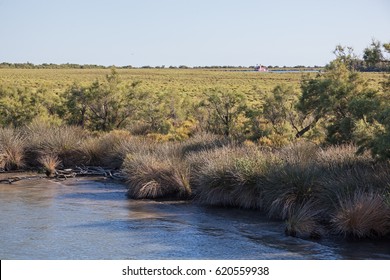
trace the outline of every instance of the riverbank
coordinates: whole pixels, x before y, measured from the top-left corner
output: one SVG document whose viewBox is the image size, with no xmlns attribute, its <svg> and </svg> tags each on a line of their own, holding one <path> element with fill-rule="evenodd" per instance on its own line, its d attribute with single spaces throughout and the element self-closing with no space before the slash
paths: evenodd
<svg viewBox="0 0 390 280">
<path fill-rule="evenodd" d="M 135 137 L 124 131 L 115 131 L 97 136 L 91 135 L 76 127 L 43 127 L 35 126 L 26 132 L 8 129 L 2 129 L 1 139 L 2 149 L 0 167 L 7 170 L 20 169 L 39 170 L 48 177 L 67 178 L 65 171 L 72 175 L 88 166 L 100 166 L 96 170 L 103 170 L 100 174 L 110 178 L 117 173 L 126 183 L 128 197 L 135 199 L 188 199 L 203 205 L 250 209 L 258 210 L 264 216 L 286 222 L 285 232 L 289 235 L 307 238 L 318 238 L 323 236 L 334 235 L 349 238 L 389 238 L 390 234 L 390 171 L 389 163 L 376 161 L 367 153 L 358 153 L 358 147 L 351 145 L 331 146 L 325 147 L 306 141 L 298 141 L 280 148 L 268 148 L 249 141 L 237 142 L 218 136 L 206 134 L 195 136 L 183 142 L 165 142 L 161 143 L 145 137 Z"/>
</svg>

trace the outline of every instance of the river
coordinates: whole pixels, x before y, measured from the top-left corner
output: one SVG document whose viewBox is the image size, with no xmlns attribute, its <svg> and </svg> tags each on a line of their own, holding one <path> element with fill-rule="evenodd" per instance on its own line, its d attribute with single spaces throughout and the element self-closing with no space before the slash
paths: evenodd
<svg viewBox="0 0 390 280">
<path fill-rule="evenodd" d="M 350 241 L 327 238 L 317 241 L 289 237 L 284 235 L 284 224 L 278 221 L 270 221 L 256 211 L 207 207 L 188 202 L 163 202 L 147 200 L 131 200 L 126 197 L 126 188 L 122 185 L 108 180 L 98 179 L 70 179 L 60 182 L 40 180 L 20 181 L 10 185 L 0 184 L 0 259 L 274 259 L 390 259 L 390 241 Z"/>
</svg>

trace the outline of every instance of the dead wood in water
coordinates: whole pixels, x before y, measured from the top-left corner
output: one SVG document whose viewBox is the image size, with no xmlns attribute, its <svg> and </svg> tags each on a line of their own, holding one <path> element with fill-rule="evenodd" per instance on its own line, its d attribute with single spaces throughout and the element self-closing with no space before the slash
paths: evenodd
<svg viewBox="0 0 390 280">
<path fill-rule="evenodd" d="M 26 176 L 16 176 L 0 179 L 0 183 L 11 184 L 18 181 L 25 180 L 37 179 L 44 178 L 40 175 L 30 175 Z"/>
<path fill-rule="evenodd" d="M 125 176 L 121 172 L 117 170 L 107 169 L 101 167 L 91 166 L 84 166 L 82 167 L 76 167 L 72 169 L 60 169 L 56 170 L 52 178 L 55 179 L 65 180 L 69 178 L 95 176 L 100 176 L 116 180 L 125 180 Z M 46 178 L 43 174 L 36 174 L 38 175 L 14 176 L 9 177 L 3 176 L 0 179 L 0 183 L 11 184 L 18 181 L 23 180 L 37 179 Z M 3 172 L 2 172 L 4 176 L 8 172 Z M 10 175 L 14 173 L 13 171 Z"/>
</svg>

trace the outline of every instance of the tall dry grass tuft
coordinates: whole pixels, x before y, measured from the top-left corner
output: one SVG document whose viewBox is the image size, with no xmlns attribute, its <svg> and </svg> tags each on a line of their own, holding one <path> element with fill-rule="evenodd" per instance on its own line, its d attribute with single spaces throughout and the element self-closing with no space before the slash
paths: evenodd
<svg viewBox="0 0 390 280">
<path fill-rule="evenodd" d="M 133 136 L 133 137 L 117 139 L 119 140 L 112 147 L 112 153 L 105 158 L 104 162 L 115 168 L 120 168 L 122 165 L 125 159 L 128 154 L 134 154 L 145 153 L 150 152 L 151 153 L 157 148 L 157 144 L 149 139 L 144 137 Z"/>
<path fill-rule="evenodd" d="M 79 148 L 81 154 L 83 159 L 82 160 L 83 164 L 95 166 L 99 166 L 102 165 L 102 158 L 104 158 L 109 150 L 105 149 L 101 142 L 102 142 L 101 137 L 95 136 L 88 138 L 81 142 Z"/>
<path fill-rule="evenodd" d="M 301 140 L 292 143 L 282 148 L 275 152 L 276 155 L 286 163 L 292 165 L 298 165 L 304 167 L 313 163 L 317 161 L 317 154 L 319 150 L 318 145 L 306 140 Z"/>
<path fill-rule="evenodd" d="M 390 167 L 388 163 L 379 163 L 375 165 L 354 165 L 347 167 L 334 168 L 323 171 L 323 175 L 319 183 L 321 186 L 321 192 L 319 195 L 319 202 L 328 214 L 328 218 L 330 218 L 330 214 L 339 206 L 339 201 L 348 200 L 357 192 L 370 193 L 384 193 L 389 192 L 390 186 L 390 172 L 389 174 Z"/>
<path fill-rule="evenodd" d="M 48 125 L 44 123 L 38 123 L 36 122 L 27 127 L 26 134 L 29 140 L 27 148 L 30 165 L 38 165 L 37 158 L 41 155 L 50 154 L 57 155 L 65 167 L 66 166 L 73 166 L 82 162 L 83 158 L 79 148 L 82 142 L 87 138 L 88 134 L 82 128 L 73 126 L 58 126 Z"/>
<path fill-rule="evenodd" d="M 0 128 L 0 168 L 8 171 L 13 170 L 19 169 L 25 165 L 24 156 L 26 141 L 25 137 L 19 132 L 13 129 L 9 128 Z"/>
<path fill-rule="evenodd" d="M 367 154 L 357 155 L 357 148 L 352 145 L 333 146 L 323 149 L 309 142 L 304 141 L 291 144 L 275 152 L 283 164 L 273 170 L 267 178 L 267 183 L 264 188 L 264 199 L 267 211 L 269 216 L 284 219 L 288 218 L 291 214 L 294 208 L 310 200 L 314 199 L 320 209 L 326 210 L 321 214 L 323 219 L 330 219 L 329 214 L 333 210 L 339 196 L 349 194 L 357 189 L 368 190 L 366 186 L 371 186 L 373 189 L 390 183 L 390 181 L 383 176 L 384 172 L 378 177 L 378 170 L 373 170 L 372 161 L 371 157 Z"/>
<path fill-rule="evenodd" d="M 126 153 L 125 149 L 122 149 L 122 143 L 134 142 L 132 137 L 128 131 L 120 130 L 114 130 L 110 132 L 96 137 L 91 137 L 82 142 L 80 146 L 80 150 L 84 157 L 84 162 L 88 165 L 103 166 L 113 168 L 120 168 L 123 162 Z"/>
<path fill-rule="evenodd" d="M 127 178 L 128 192 L 129 197 L 138 199 L 151 198 L 149 199 L 162 198 L 186 198 L 190 197 L 192 193 L 189 182 L 189 171 L 185 163 L 178 158 L 167 152 L 170 148 L 165 146 L 160 149 L 157 149 L 152 152 L 147 151 L 138 153 L 128 154 L 124 161 L 122 169 Z"/>
<path fill-rule="evenodd" d="M 212 150 L 226 146 L 230 143 L 231 140 L 221 136 L 208 133 L 198 133 L 182 143 L 180 147 L 181 151 L 183 157 L 186 156 L 190 155 L 192 153 L 196 153 L 208 150 Z"/>
<path fill-rule="evenodd" d="M 357 190 L 354 194 L 349 197 L 341 197 L 332 219 L 331 222 L 336 232 L 345 236 L 358 237 L 356 238 L 381 237 L 390 233 L 389 207 L 385 202 L 384 195 L 378 193 L 368 192 Z"/>
<path fill-rule="evenodd" d="M 316 156 L 318 160 L 318 164 L 323 166 L 330 170 L 330 171 L 359 166 L 364 166 L 364 167 L 372 165 L 373 159 L 368 152 L 362 153 L 358 153 L 358 147 L 352 144 L 344 144 L 342 145 L 334 145 L 319 149 Z"/>
<path fill-rule="evenodd" d="M 267 175 L 264 186 L 264 202 L 266 211 L 268 216 L 285 220 L 292 215 L 292 211 L 315 197 L 319 191 L 318 184 L 319 177 L 321 176 L 321 171 L 316 164 L 318 147 L 313 143 L 306 141 L 298 141 L 273 152 L 278 159 L 277 161 L 278 165 L 273 164 L 272 171 Z"/>
<path fill-rule="evenodd" d="M 318 181 L 321 174 L 319 169 L 314 164 L 310 165 L 310 164 L 303 166 L 296 164 L 284 164 L 275 168 L 274 168 L 272 173 L 267 176 L 267 182 L 264 186 L 264 197 L 265 209 L 270 217 L 284 219 L 288 218 L 291 214 L 294 208 L 301 204 L 305 203 L 311 199 L 315 199 L 320 191 Z"/>
<path fill-rule="evenodd" d="M 315 205 L 313 201 L 308 201 L 310 202 L 303 203 L 295 207 L 290 212 L 288 217 L 286 221 L 286 226 L 285 231 L 287 235 L 294 236 L 298 236 L 316 238 L 320 237 L 323 233 L 321 227 L 317 221 L 319 217 L 321 212 Z"/>
<path fill-rule="evenodd" d="M 229 145 L 215 150 L 207 150 L 194 154 L 187 158 L 191 167 L 191 182 L 195 192 L 197 200 L 203 204 L 229 206 L 236 206 L 246 208 L 262 208 L 262 191 L 260 181 L 263 177 L 263 173 L 268 171 L 267 159 L 257 147 L 241 147 Z"/>
<path fill-rule="evenodd" d="M 41 163 L 45 170 L 45 175 L 46 173 L 47 177 L 52 177 L 55 175 L 56 169 L 61 163 L 57 155 L 48 154 L 40 157 L 39 157 L 38 161 Z"/>
</svg>

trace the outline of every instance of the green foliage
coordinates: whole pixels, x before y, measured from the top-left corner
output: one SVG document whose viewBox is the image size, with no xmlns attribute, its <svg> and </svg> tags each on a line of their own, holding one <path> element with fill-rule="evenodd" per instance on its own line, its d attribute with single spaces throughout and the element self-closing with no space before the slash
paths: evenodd
<svg viewBox="0 0 390 280">
<path fill-rule="evenodd" d="M 384 48 L 386 52 L 390 53 L 390 43 L 385 43 L 383 44 L 383 48 Z"/>
<path fill-rule="evenodd" d="M 349 70 L 356 70 L 358 67 L 360 63 L 357 56 L 354 54 L 354 50 L 353 48 L 349 46 L 345 46 L 337 45 L 334 51 L 333 52 L 338 60 L 342 62 L 345 66 L 346 65 Z"/>
<path fill-rule="evenodd" d="M 32 121 L 33 119 L 44 111 L 41 100 L 38 95 L 27 88 L 8 88 L 0 87 L 0 121 L 2 126 L 12 126 L 16 128 L 21 126 Z"/>
<path fill-rule="evenodd" d="M 345 143 L 353 141 L 353 132 L 355 128 L 355 121 L 360 118 L 366 117 L 376 109 L 377 103 L 375 99 L 376 91 L 369 89 L 365 82 L 357 72 L 351 70 L 340 60 L 335 60 L 328 65 L 324 74 L 319 75 L 313 79 L 307 79 L 302 82 L 302 95 L 299 101 L 298 108 L 303 114 L 312 115 L 313 121 L 307 128 L 306 132 L 315 126 L 319 120 L 323 121 L 327 130 L 327 141 L 331 143 Z"/>
<path fill-rule="evenodd" d="M 382 83 L 382 89 L 374 96 L 370 95 L 362 100 L 356 100 L 353 108 L 356 108 L 365 113 L 361 114 L 356 122 L 354 133 L 356 141 L 360 146 L 360 151 L 371 150 L 372 154 L 379 159 L 386 160 L 390 158 L 390 106 L 388 102 L 390 95 L 390 76 L 388 76 L 386 80 Z"/>
<path fill-rule="evenodd" d="M 219 89 L 212 89 L 204 93 L 206 100 L 201 102 L 200 106 L 206 109 L 208 116 L 207 122 L 208 124 L 208 128 L 211 132 L 224 135 L 228 137 L 235 133 L 238 126 L 238 121 L 240 117 L 244 117 L 245 111 L 247 110 L 247 106 L 244 93 L 237 92 L 229 90 Z"/>
<path fill-rule="evenodd" d="M 374 67 L 380 62 L 384 59 L 384 58 L 381 47 L 381 43 L 378 41 L 373 39 L 371 44 L 370 47 L 365 48 L 364 51 L 363 58 L 368 67 Z"/>
<path fill-rule="evenodd" d="M 312 122 L 311 116 L 303 114 L 296 109 L 299 99 L 299 95 L 295 89 L 291 86 L 283 85 L 277 85 L 272 91 L 264 100 L 263 109 L 262 114 L 267 126 L 272 132 L 265 136 L 276 146 L 283 146 L 291 142 L 304 128 Z"/>
<path fill-rule="evenodd" d="M 137 91 L 137 82 L 127 87 L 122 86 L 117 72 L 113 68 L 111 74 L 107 75 L 105 80 L 102 84 L 97 80 L 87 87 L 81 87 L 75 84 L 66 92 L 66 106 L 68 113 L 68 123 L 78 125 L 82 127 L 87 127 L 94 130 L 110 131 L 111 130 L 125 127 L 130 116 L 135 114 L 136 109 L 140 107 L 140 103 L 144 98 L 143 94 Z"/>
<path fill-rule="evenodd" d="M 385 159 L 389 158 L 388 97 L 390 79 L 379 86 L 385 77 L 377 73 L 361 73 L 355 72 L 365 67 L 350 47 L 336 46 L 335 53 L 337 58 L 318 74 L 310 73 L 303 77 L 298 73 L 259 73 L 247 71 L 227 71 L 212 69 L 147 69 L 104 69 L 89 67 L 43 65 L 39 70 L 35 70 L 38 66 L 27 64 L 20 67 L 32 68 L 20 70 L 11 65 L 3 65 L 6 69 L 0 69 L 0 126 L 18 127 L 35 122 L 49 123 L 53 126 L 68 124 L 95 131 L 129 130 L 132 135 L 143 135 L 158 141 L 182 141 L 199 132 L 212 132 L 236 140 L 249 139 L 265 146 L 282 147 L 297 138 L 303 137 L 317 143 L 358 143 L 361 152 L 368 148 L 378 158 Z M 386 49 L 387 44 L 382 45 L 375 41 L 369 49 Z M 382 67 L 386 61 L 381 61 L 376 67 Z"/>
</svg>

